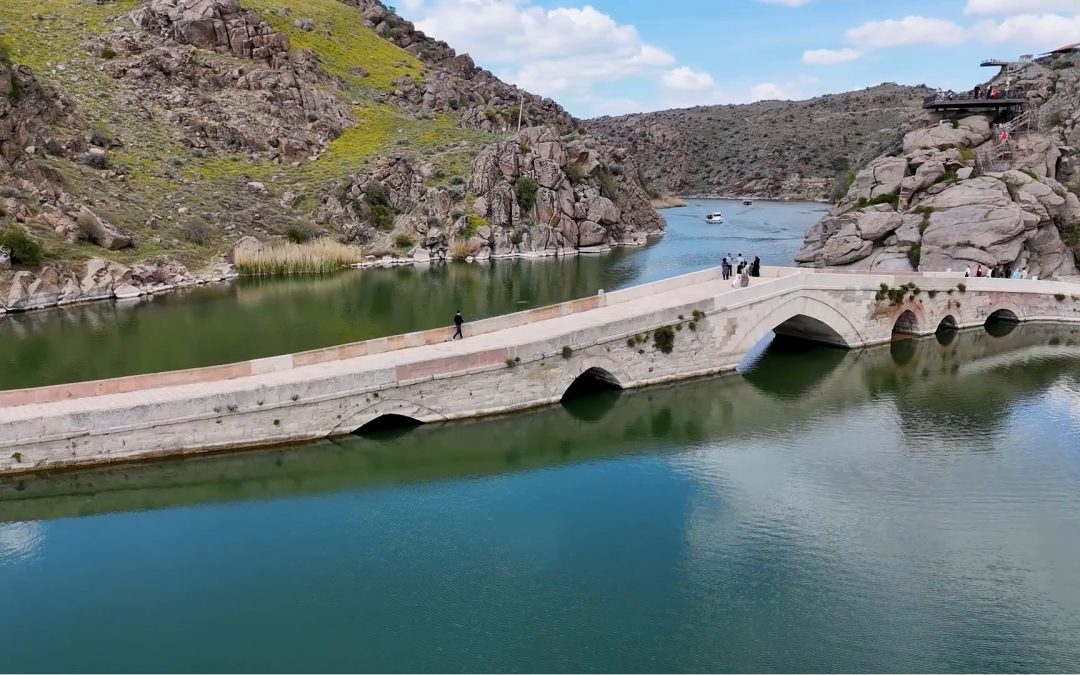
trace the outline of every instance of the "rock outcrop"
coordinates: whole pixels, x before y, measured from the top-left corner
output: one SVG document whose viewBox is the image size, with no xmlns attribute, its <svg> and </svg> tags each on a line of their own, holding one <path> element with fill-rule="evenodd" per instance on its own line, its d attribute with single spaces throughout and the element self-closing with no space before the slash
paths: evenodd
<svg viewBox="0 0 1080 675">
<path fill-rule="evenodd" d="M 606 148 L 591 138 L 564 139 L 551 127 L 528 128 L 508 141 L 485 148 L 473 162 L 469 176 L 462 186 L 427 186 L 425 176 L 431 170 L 404 158 L 382 160 L 371 172 L 354 176 L 350 186 L 337 196 L 328 197 L 319 213 L 321 222 L 335 226 L 376 252 L 405 254 L 420 258 L 473 257 L 478 259 L 522 255 L 566 255 L 580 249 L 644 243 L 646 236 L 663 232 L 664 224 L 635 178 L 636 168 L 624 151 Z"/>
<path fill-rule="evenodd" d="M 932 92 L 925 88 L 884 84 L 869 89 L 799 101 L 764 101 L 746 105 L 720 105 L 592 119 L 584 122 L 589 132 L 630 150 L 640 161 L 653 193 L 670 192 L 685 195 L 743 196 L 757 198 L 826 199 L 850 169 L 858 167 L 896 141 L 908 126 L 921 116 L 921 99 Z"/>
<path fill-rule="evenodd" d="M 808 230 L 802 250 L 795 257 L 799 264 L 876 270 L 958 270 L 968 266 L 1027 268 L 1030 274 L 1045 277 L 1076 274 L 1074 257 L 1061 234 L 1080 220 L 1080 200 L 1053 177 L 1040 174 L 1029 165 L 1020 170 L 975 174 L 975 157 L 979 148 L 990 141 L 990 121 L 979 115 L 909 132 L 904 138 L 904 156 L 878 158 L 859 171 L 844 198 L 823 219 Z M 1040 134 L 1024 134 L 1028 147 L 1051 149 Z M 1023 155 L 1045 171 L 1047 154 L 1035 156 Z"/>
<path fill-rule="evenodd" d="M 237 276 L 232 266 L 224 263 L 217 263 L 195 273 L 190 272 L 185 266 L 164 260 L 150 261 L 130 266 L 95 258 L 84 263 L 69 265 L 47 265 L 38 272 L 18 271 L 6 279 L 0 276 L 0 314 L 107 299 L 130 299 L 206 283 L 226 280 Z"/>
</svg>

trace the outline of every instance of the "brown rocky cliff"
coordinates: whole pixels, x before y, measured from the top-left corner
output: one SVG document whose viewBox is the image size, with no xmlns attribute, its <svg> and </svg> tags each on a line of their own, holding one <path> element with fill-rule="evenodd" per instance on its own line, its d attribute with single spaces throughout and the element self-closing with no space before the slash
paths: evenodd
<svg viewBox="0 0 1080 675">
<path fill-rule="evenodd" d="M 766 101 L 745 105 L 718 105 L 586 120 L 589 132 L 627 148 L 639 159 L 652 192 L 794 199 L 826 199 L 848 171 L 863 164 L 900 137 L 909 123 L 921 116 L 920 101 L 931 92 L 927 88 L 883 84 L 869 89 L 799 101 Z"/>
</svg>

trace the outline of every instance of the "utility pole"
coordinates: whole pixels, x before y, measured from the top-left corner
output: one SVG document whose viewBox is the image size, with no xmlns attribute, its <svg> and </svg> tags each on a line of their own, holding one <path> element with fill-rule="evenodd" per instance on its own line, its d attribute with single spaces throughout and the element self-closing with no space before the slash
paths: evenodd
<svg viewBox="0 0 1080 675">
<path fill-rule="evenodd" d="M 520 133 L 521 129 L 523 115 L 524 95 L 524 91 L 522 91 L 519 102 L 519 113 L 517 127 L 517 132 Z"/>
</svg>

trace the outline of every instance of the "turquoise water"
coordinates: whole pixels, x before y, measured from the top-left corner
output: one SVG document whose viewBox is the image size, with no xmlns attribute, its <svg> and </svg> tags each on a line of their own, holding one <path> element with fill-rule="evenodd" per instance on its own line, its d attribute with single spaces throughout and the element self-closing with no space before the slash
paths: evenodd
<svg viewBox="0 0 1080 675">
<path fill-rule="evenodd" d="M 945 347 L 933 339 L 859 352 L 773 347 L 745 374 L 591 398 L 512 417 L 278 450 L 0 483 L 0 633 L 5 636 L 3 669 L 19 671 L 1074 671 L 1080 667 L 1080 380 L 1076 350 L 1052 328 L 1021 327 L 997 339 L 982 331 L 962 334 Z"/>
<path fill-rule="evenodd" d="M 528 413 L 277 449 L 0 481 L 0 670 L 37 672 L 485 672 L 824 671 L 1066 672 L 1080 669 L 1080 336 L 1060 326 L 1004 325 L 852 352 L 775 341 L 737 374 L 642 390 L 597 394 Z M 451 266 L 432 273 L 400 269 L 314 280 L 205 289 L 133 306 L 95 306 L 0 320 L 0 341 L 40 361 L 2 369 L 7 382 L 30 382 L 255 355 L 434 320 L 432 307 L 472 301 L 470 313 L 554 300 L 592 286 L 610 288 L 708 266 L 747 236 L 777 262 L 798 247 L 802 231 L 779 220 L 813 217 L 807 205 L 771 205 L 777 215 L 739 226 L 737 208 L 725 208 L 728 224 L 706 227 L 691 209 L 671 213 L 672 233 L 652 247 L 563 262 Z"/>
</svg>

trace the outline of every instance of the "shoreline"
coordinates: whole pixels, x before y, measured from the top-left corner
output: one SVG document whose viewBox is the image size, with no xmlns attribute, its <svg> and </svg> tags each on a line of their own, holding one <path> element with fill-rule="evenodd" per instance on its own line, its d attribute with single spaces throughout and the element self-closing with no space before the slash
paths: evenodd
<svg viewBox="0 0 1080 675">
<path fill-rule="evenodd" d="M 709 193 L 703 193 L 699 194 L 695 194 L 679 195 L 682 200 L 718 200 L 741 201 L 747 200 L 751 201 L 774 202 L 805 202 L 821 204 L 832 204 L 828 199 L 799 198 L 771 197 L 733 196 Z"/>
<path fill-rule="evenodd" d="M 201 286 L 230 283 L 242 278 L 275 279 L 291 279 L 310 275 L 298 274 L 265 276 L 240 274 L 232 264 L 226 267 L 212 267 L 210 271 L 177 283 L 159 283 L 137 286 L 129 282 L 117 285 L 108 292 L 88 297 L 80 296 L 71 300 L 65 300 L 63 295 L 58 293 L 55 299 L 33 303 L 13 309 L 0 302 L 0 323 L 6 317 L 60 309 L 109 301 L 129 301 Z M 602 255 L 622 247 L 638 248 L 647 246 L 651 240 L 663 236 L 665 232 L 642 234 L 640 239 L 577 249 L 523 252 L 456 259 L 446 256 L 382 256 L 341 268 L 338 273 L 352 269 L 356 270 L 450 263 L 472 264 L 496 260 L 512 260 L 516 259 L 541 260 L 560 258 L 571 258 L 584 255 Z M 31 273 L 36 278 L 40 278 L 40 274 Z"/>
</svg>

